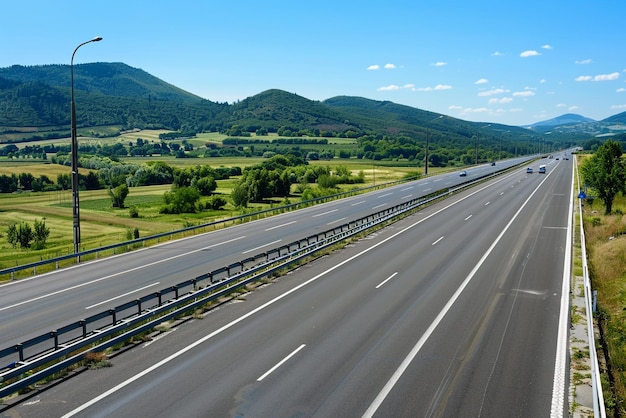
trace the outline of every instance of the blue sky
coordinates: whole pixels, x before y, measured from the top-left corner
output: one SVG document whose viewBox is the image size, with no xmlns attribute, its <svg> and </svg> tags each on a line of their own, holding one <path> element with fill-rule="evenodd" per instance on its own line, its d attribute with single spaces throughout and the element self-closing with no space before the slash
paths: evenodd
<svg viewBox="0 0 626 418">
<path fill-rule="evenodd" d="M 623 0 L 481 1 L 453 0 L 390 0 L 378 2 L 343 0 L 306 2 L 276 0 L 254 1 L 203 0 L 151 1 L 62 1 L 26 0 L 3 2 L 0 30 L 0 68 L 14 65 L 69 64 L 75 46 L 98 35 L 103 37 L 102 42 L 85 45 L 77 52 L 74 63 L 101 62 L 121 62 L 146 71 L 167 82 L 212 101 L 231 103 L 275 87 L 317 101 L 340 95 L 358 96 L 376 100 L 387 100 L 472 121 L 525 125 L 572 112 L 598 120 L 626 111 L 626 59 L 623 28 L 626 4 Z"/>
</svg>

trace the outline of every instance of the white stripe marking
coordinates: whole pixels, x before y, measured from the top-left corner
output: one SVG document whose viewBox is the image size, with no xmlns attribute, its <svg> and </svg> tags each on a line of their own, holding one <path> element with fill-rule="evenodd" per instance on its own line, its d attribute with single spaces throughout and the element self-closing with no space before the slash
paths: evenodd
<svg viewBox="0 0 626 418">
<path fill-rule="evenodd" d="M 300 346 L 286 357 L 269 370 L 264 374 L 257 379 L 257 381 L 261 381 L 268 376 L 277 369 L 306 346 L 307 345 L 303 344 Z"/>
<path fill-rule="evenodd" d="M 394 273 L 378 285 L 377 284 L 376 289 L 380 288 L 381 287 L 387 282 L 398 274 L 398 272 L 396 272 Z"/>
<path fill-rule="evenodd" d="M 332 210 L 318 214 L 312 216 L 313 218 L 322 216 L 338 211 L 338 209 L 334 209 Z"/>
<path fill-rule="evenodd" d="M 157 285 L 161 283 L 160 282 L 156 282 L 154 283 L 137 289 L 118 296 L 109 299 L 89 306 L 85 307 L 85 309 L 90 309 L 97 306 L 105 304 L 117 299 L 122 298 L 129 295 L 146 289 Z"/>
<path fill-rule="evenodd" d="M 292 221 L 281 225 L 279 225 L 265 229 L 265 231 L 269 231 L 280 228 L 296 223 L 296 221 Z"/>
<path fill-rule="evenodd" d="M 433 246 L 437 244 L 442 240 L 444 239 L 444 236 L 441 237 L 431 244 Z"/>
<path fill-rule="evenodd" d="M 247 250 L 242 252 L 242 254 L 244 254 L 261 249 L 262 248 L 275 244 L 281 241 L 281 239 L 278 240 L 264 244 L 260 246 Z"/>
</svg>

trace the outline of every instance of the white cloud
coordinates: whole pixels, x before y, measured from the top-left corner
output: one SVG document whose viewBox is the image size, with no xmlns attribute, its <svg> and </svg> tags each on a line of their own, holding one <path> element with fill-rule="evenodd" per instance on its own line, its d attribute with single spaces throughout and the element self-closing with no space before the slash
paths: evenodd
<svg viewBox="0 0 626 418">
<path fill-rule="evenodd" d="M 447 108 L 450 110 L 460 110 L 463 108 L 460 106 L 456 105 L 452 105 Z"/>
<path fill-rule="evenodd" d="M 597 75 L 594 77 L 594 81 L 610 81 L 615 80 L 619 78 L 619 74 L 618 72 L 614 72 L 610 74 L 601 75 Z"/>
<path fill-rule="evenodd" d="M 556 107 L 559 108 L 563 108 L 567 107 L 567 105 L 563 103 L 559 103 L 561 104 L 557 104 Z"/>
<path fill-rule="evenodd" d="M 389 63 L 387 64 L 385 64 L 384 68 L 387 69 L 394 69 L 397 67 L 393 64 Z"/>
<path fill-rule="evenodd" d="M 541 85 L 542 84 L 543 84 L 547 82 L 547 80 L 546 79 L 542 79 L 539 81 Z"/>
<path fill-rule="evenodd" d="M 447 63 L 445 62 L 440 61 L 438 62 L 432 64 L 432 65 L 437 67 L 441 67 L 447 65 Z"/>
<path fill-rule="evenodd" d="M 505 97 L 503 98 L 493 98 L 489 99 L 488 103 L 491 104 L 506 104 L 511 102 L 515 99 L 509 97 Z"/>
<path fill-rule="evenodd" d="M 573 105 L 575 106 L 570 106 L 568 109 L 568 111 L 573 112 L 573 111 L 577 111 L 579 108 L 579 106 Z"/>
<path fill-rule="evenodd" d="M 495 52 L 490 55 L 495 56 L 504 56 L 504 54 L 498 51 Z"/>
<path fill-rule="evenodd" d="M 611 106 L 611 109 L 615 109 L 620 110 L 626 109 L 626 104 L 622 105 L 615 105 Z"/>
<path fill-rule="evenodd" d="M 551 50 L 552 48 L 552 46 L 548 44 L 546 44 L 541 47 L 542 49 Z"/>
<path fill-rule="evenodd" d="M 495 95 L 500 94 L 507 93 L 510 91 L 501 88 L 497 88 L 499 89 L 495 89 L 486 91 L 479 92 L 478 95 L 479 97 L 483 97 Z"/>
<path fill-rule="evenodd" d="M 460 111 L 461 116 L 462 115 L 465 115 L 473 113 L 486 113 L 490 111 L 488 108 L 483 108 L 485 107 L 481 108 L 465 108 Z"/>
<path fill-rule="evenodd" d="M 411 83 L 407 84 L 406 83 L 403 87 L 403 88 L 415 90 L 415 85 Z"/>
<path fill-rule="evenodd" d="M 421 87 L 414 90 L 425 92 L 432 91 L 439 91 L 452 89 L 452 86 L 450 85 L 446 85 L 440 84 L 433 87 Z"/>
<path fill-rule="evenodd" d="M 488 83 L 488 79 L 484 78 L 480 78 L 482 79 L 477 80 L 474 84 L 480 85 L 481 84 L 486 84 Z"/>
<path fill-rule="evenodd" d="M 592 76 L 580 76 L 575 79 L 577 81 L 610 81 L 615 80 L 619 78 L 619 73 L 617 72 L 612 72 L 614 73 L 607 74 L 603 74 Z"/>
<path fill-rule="evenodd" d="M 592 62 L 592 60 L 590 59 L 587 59 L 583 60 L 578 60 L 574 62 L 577 64 L 582 64 L 580 65 L 591 64 Z"/>
<path fill-rule="evenodd" d="M 530 90 L 526 90 L 524 91 L 519 92 L 515 92 L 514 91 L 513 96 L 518 97 L 528 97 L 533 96 L 536 94 L 532 91 Z"/>
<path fill-rule="evenodd" d="M 399 86 L 395 85 L 390 85 L 388 86 L 384 86 L 377 89 L 377 91 L 392 91 L 399 90 L 400 88 Z"/>
<path fill-rule="evenodd" d="M 620 88 L 615 91 L 619 93 L 626 92 L 626 88 Z"/>
<path fill-rule="evenodd" d="M 366 69 L 369 70 L 379 70 L 380 68 L 380 66 L 378 65 L 371 65 Z"/>
<path fill-rule="evenodd" d="M 541 55 L 540 53 L 534 50 L 529 50 L 525 51 L 520 54 L 520 57 L 524 58 L 533 56 L 537 56 Z"/>
</svg>

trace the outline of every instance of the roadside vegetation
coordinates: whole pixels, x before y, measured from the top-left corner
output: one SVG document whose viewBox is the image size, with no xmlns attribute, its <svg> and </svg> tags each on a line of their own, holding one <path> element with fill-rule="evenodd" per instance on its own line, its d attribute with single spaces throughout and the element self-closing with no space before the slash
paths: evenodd
<svg viewBox="0 0 626 418">
<path fill-rule="evenodd" d="M 611 417 L 626 417 L 626 214 L 626 198 L 623 192 L 624 182 L 618 179 L 624 178 L 624 160 L 621 154 L 621 148 L 611 141 L 607 141 L 607 147 L 602 146 L 592 155 L 578 155 L 578 162 L 587 184 L 595 183 L 597 188 L 586 189 L 587 197 L 583 206 L 583 218 L 592 287 L 597 293 L 597 311 L 596 316 L 601 334 L 602 348 L 607 362 L 607 373 L 603 375 L 603 386 L 607 415 Z M 608 170 L 602 175 L 602 167 Z"/>
</svg>

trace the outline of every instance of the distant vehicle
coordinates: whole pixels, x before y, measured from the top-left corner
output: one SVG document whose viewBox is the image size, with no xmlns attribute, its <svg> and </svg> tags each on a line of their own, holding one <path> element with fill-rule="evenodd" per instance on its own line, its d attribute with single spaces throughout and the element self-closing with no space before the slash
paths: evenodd
<svg viewBox="0 0 626 418">
<path fill-rule="evenodd" d="M 494 160 L 492 163 L 491 161 L 491 166 L 495 166 L 496 164 L 496 163 Z"/>
<path fill-rule="evenodd" d="M 545 175 L 546 171 L 546 165 L 540 165 L 538 172 L 540 173 L 544 173 Z"/>
<path fill-rule="evenodd" d="M 467 172 L 465 171 L 461 171 L 459 175 L 461 177 L 465 177 L 467 176 Z"/>
<path fill-rule="evenodd" d="M 526 171 L 528 173 L 526 174 L 531 174 L 533 173 L 533 169 L 530 167 L 528 167 Z"/>
</svg>

